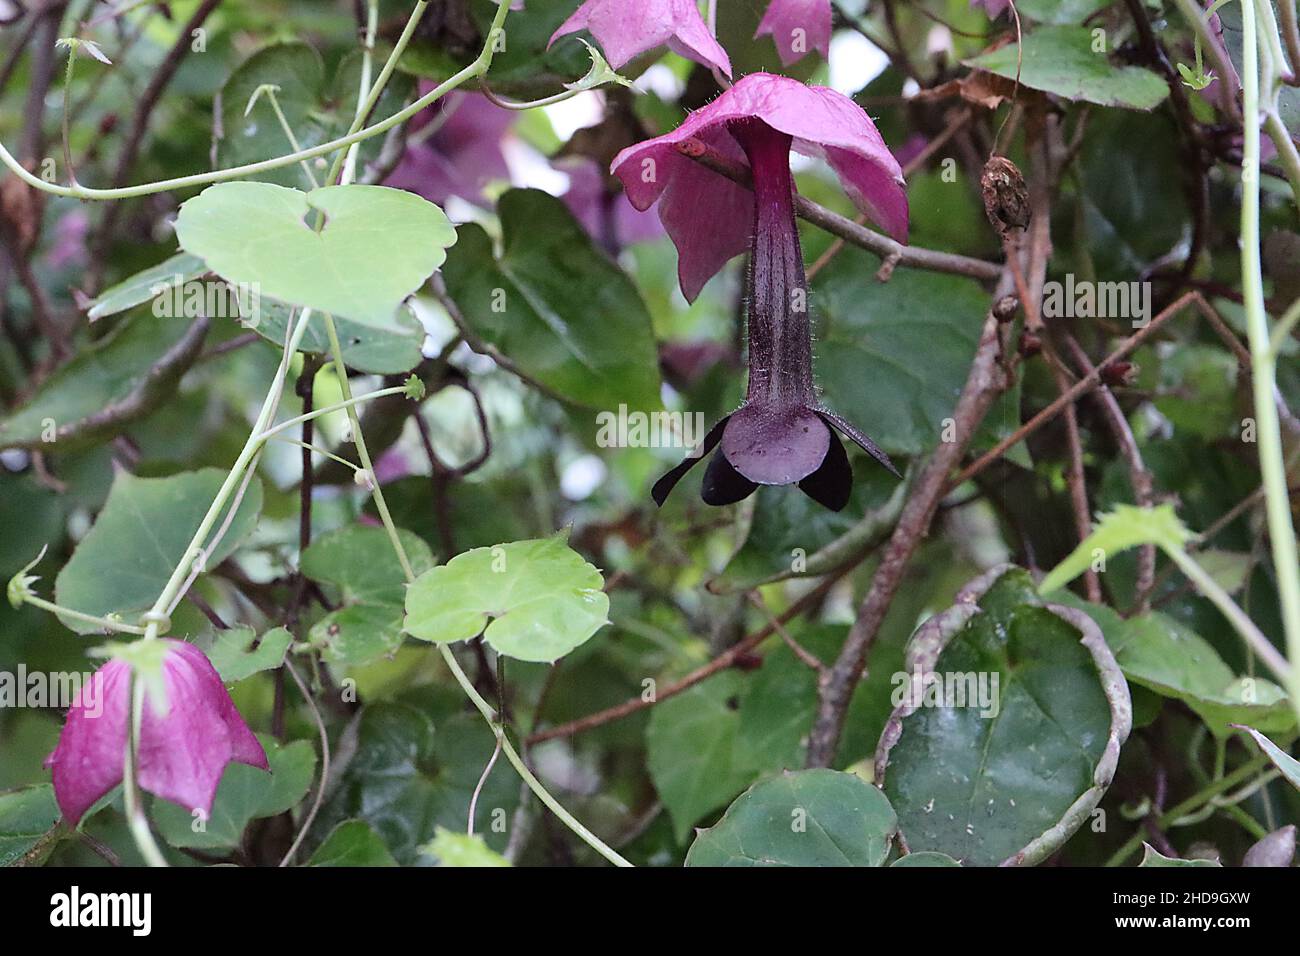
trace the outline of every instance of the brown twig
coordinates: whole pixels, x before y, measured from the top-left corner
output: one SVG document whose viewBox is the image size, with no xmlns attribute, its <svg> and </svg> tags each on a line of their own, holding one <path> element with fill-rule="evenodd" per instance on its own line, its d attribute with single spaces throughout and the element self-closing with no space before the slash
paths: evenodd
<svg viewBox="0 0 1300 956">
<path fill-rule="evenodd" d="M 1137 349 L 1172 317 L 1199 298 L 1199 293 L 1193 291 L 1185 293 L 1159 313 L 1144 327 L 1125 340 L 1123 344 L 1099 363 L 1092 372 L 1079 379 L 1073 386 L 1010 435 L 1002 439 L 992 448 L 967 467 L 950 483 L 949 487 L 954 488 L 981 472 L 1017 443 L 1035 432 L 1058 414 L 1066 406 L 1097 386 L 1108 369 Z"/>
<path fill-rule="evenodd" d="M 909 176 L 918 169 L 922 167 L 962 128 L 970 121 L 973 112 L 968 108 L 957 113 L 940 133 L 928 142 L 925 147 L 903 167 L 904 178 Z M 846 239 L 837 236 L 831 244 L 808 269 L 806 277 L 809 282 L 846 246 Z M 865 226 L 867 219 L 866 214 L 860 214 L 852 221 L 859 226 Z"/>
<path fill-rule="evenodd" d="M 175 42 L 154 72 L 149 83 L 141 95 L 133 113 L 132 124 L 127 134 L 113 174 L 112 184 L 115 189 L 125 185 L 142 143 L 152 114 L 166 88 L 170 83 L 181 64 L 192 49 L 194 31 L 199 29 L 222 0 L 203 0 L 182 27 Z M 111 238 L 123 206 L 120 202 L 109 203 L 100 222 L 95 240 L 92 244 L 97 262 L 101 260 Z"/>
<path fill-rule="evenodd" d="M 802 196 L 795 196 L 795 211 L 798 216 L 853 245 L 860 247 L 900 266 L 961 275 L 984 281 L 995 281 L 1001 275 L 1002 265 L 984 260 L 905 245 L 889 237 L 869 229 Z M 747 188 L 751 188 L 751 177 L 747 167 L 726 157 L 710 146 L 698 140 L 690 139 L 678 144 L 679 152 L 717 173 Z"/>
<path fill-rule="evenodd" d="M 777 631 L 774 624 L 769 623 L 736 643 L 704 665 L 681 678 L 659 689 L 653 699 L 647 700 L 640 696 L 632 698 L 620 704 L 561 725 L 532 733 L 525 740 L 530 747 L 546 740 L 575 735 L 643 710 L 685 691 L 706 679 L 730 667 Z M 829 575 L 814 588 L 802 596 L 776 618 L 777 623 L 784 624 L 817 605 L 846 571 L 842 570 Z"/>
<path fill-rule="evenodd" d="M 921 471 L 873 577 L 871 586 L 837 659 L 819 681 L 818 706 L 808 746 L 807 767 L 826 767 L 832 762 L 841 736 L 848 704 L 865 668 L 867 655 L 902 582 L 907 565 L 926 534 L 932 518 L 946 491 L 948 474 L 957 465 L 991 405 L 1010 383 L 1001 360 L 1003 347 L 1001 331 L 1017 304 L 1014 297 L 1000 295 L 1013 287 L 1008 269 L 999 284 L 999 293 L 986 318 L 968 378 L 953 413 L 956 440 L 939 444 Z"/>
<path fill-rule="evenodd" d="M 1103 382 L 1094 394 L 1129 470 L 1129 475 L 1136 502 L 1143 507 L 1151 507 L 1154 503 L 1153 475 L 1147 468 L 1129 422 L 1111 389 Z M 1154 582 L 1156 557 L 1154 544 L 1139 547 L 1136 580 L 1136 602 L 1134 613 L 1143 613 L 1148 609 Z M 1095 368 L 1086 352 L 1069 332 L 1061 337 L 1075 363 L 1085 375 L 1093 372 Z"/>
</svg>

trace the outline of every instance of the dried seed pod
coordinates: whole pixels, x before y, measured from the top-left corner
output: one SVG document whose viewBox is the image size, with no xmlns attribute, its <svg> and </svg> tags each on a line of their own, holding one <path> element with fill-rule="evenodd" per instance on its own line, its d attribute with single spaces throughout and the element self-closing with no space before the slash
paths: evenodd
<svg viewBox="0 0 1300 956">
<path fill-rule="evenodd" d="M 1005 239 L 1014 230 L 1027 229 L 1031 216 L 1027 186 L 1019 169 L 1008 158 L 993 155 L 986 164 L 981 176 L 981 192 L 988 219 L 1000 236 Z"/>
</svg>

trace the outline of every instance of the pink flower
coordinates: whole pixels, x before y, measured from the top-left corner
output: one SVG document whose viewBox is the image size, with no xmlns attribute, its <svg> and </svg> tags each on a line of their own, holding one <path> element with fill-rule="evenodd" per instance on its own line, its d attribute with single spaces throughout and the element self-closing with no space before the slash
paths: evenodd
<svg viewBox="0 0 1300 956">
<path fill-rule="evenodd" d="M 830 0 L 771 0 L 755 34 L 755 38 L 765 35 L 773 36 L 782 65 L 788 66 L 802 58 L 811 48 L 819 51 L 824 58 L 828 58 L 832 26 L 832 12 Z"/>
<path fill-rule="evenodd" d="M 560 37 L 586 29 L 596 38 L 612 68 L 618 69 L 642 53 L 666 45 L 675 53 L 731 76 L 731 64 L 726 52 L 710 32 L 703 19 L 695 0 L 588 0 L 552 34 L 548 48 Z"/>
<path fill-rule="evenodd" d="M 482 206 L 488 205 L 483 190 L 492 180 L 508 179 L 510 174 L 503 150 L 503 141 L 518 115 L 493 104 L 481 94 L 451 95 L 425 110 L 412 120 L 408 146 L 398 165 L 385 181 L 385 185 L 413 192 L 442 207 L 451 195 Z M 427 136 L 422 133 L 431 122 L 440 124 L 432 134 Z M 432 83 L 421 82 L 421 96 L 433 88 Z"/>
<path fill-rule="evenodd" d="M 663 235 L 663 228 L 657 217 L 649 212 L 638 210 L 629 203 L 625 193 L 615 185 L 608 186 L 609 176 L 601 163 L 584 157 L 572 157 L 552 164 L 570 176 L 569 188 L 562 197 L 569 210 L 596 242 L 613 254 L 632 243 L 656 239 Z"/>
<path fill-rule="evenodd" d="M 789 79 L 775 85 L 775 96 L 757 96 L 752 112 L 718 110 L 730 95 L 742 89 L 752 76 L 687 121 L 678 132 L 715 109 L 726 117 L 725 126 L 710 130 L 701 122 L 694 127 L 718 146 L 742 153 L 752 175 L 748 225 L 716 217 L 716 210 L 708 206 L 710 188 L 717 186 L 718 177 L 687 194 L 696 207 L 680 207 L 681 218 L 663 219 L 671 234 L 694 218 L 694 231 L 673 235 L 693 243 L 730 224 L 749 237 L 750 263 L 746 285 L 749 379 L 744 404 L 712 427 L 699 448 L 656 482 L 650 494 L 659 506 L 700 458 L 714 451 L 703 478 L 702 497 L 707 505 L 729 505 L 750 496 L 760 485 L 797 485 L 804 493 L 829 509 L 839 511 L 850 501 L 853 480 L 852 467 L 837 432 L 848 438 L 897 476 L 891 460 L 868 436 L 821 404 L 814 381 L 806 275 L 796 222 L 789 156 L 795 134 L 785 127 L 794 126 L 806 134 L 827 117 L 813 111 L 832 109 L 842 128 L 852 119 L 875 134 L 866 159 L 854 152 L 826 154 L 850 183 L 850 191 L 872 196 L 884 192 L 870 207 L 897 217 L 894 225 L 906 230 L 906 202 L 897 165 L 864 113 L 842 96 L 849 110 Z M 632 160 L 640 152 L 654 165 L 653 141 L 625 151 L 615 161 L 616 171 L 627 165 L 646 170 Z M 635 197 L 644 180 L 634 175 L 621 177 L 638 207 L 653 201 L 653 187 Z M 782 88 L 792 90 L 793 104 L 779 102 Z M 681 264 L 688 261 L 682 242 L 678 242 Z M 798 116 L 785 110 L 806 107 Z M 708 253 L 718 250 L 705 239 Z M 689 281 L 705 281 L 695 272 Z M 811 99 L 793 90 L 811 92 Z"/>
<path fill-rule="evenodd" d="M 621 178 L 631 204 L 642 211 L 658 201 L 659 216 L 679 253 L 679 280 L 683 293 L 690 302 L 727 261 L 749 248 L 754 210 L 753 192 L 707 169 L 679 152 L 679 144 L 697 138 L 741 163 L 746 157 L 730 130 L 733 122 L 752 117 L 791 137 L 795 151 L 827 160 L 856 206 L 893 237 L 905 242 L 908 228 L 908 205 L 901 168 L 867 114 L 849 98 L 829 88 L 806 85 L 786 77 L 757 72 L 745 77 L 711 103 L 690 115 L 675 131 L 625 149 L 613 160 L 612 171 Z"/>
<path fill-rule="evenodd" d="M 195 645 L 165 639 L 166 651 L 161 666 L 166 705 L 146 693 L 140 729 L 138 779 L 141 788 L 186 808 L 210 813 L 218 784 L 226 765 L 232 761 L 270 770 L 264 750 L 238 712 L 213 665 Z M 67 821 L 74 826 L 92 805 L 122 781 L 128 730 L 130 665 L 115 658 L 100 668 L 82 689 L 70 709 L 57 746 L 44 763 L 51 768 L 56 799 Z"/>
<path fill-rule="evenodd" d="M 1005 12 L 1010 6 L 1010 0 L 970 0 L 971 7 L 984 9 L 987 14 L 991 19 L 996 18 Z"/>
</svg>

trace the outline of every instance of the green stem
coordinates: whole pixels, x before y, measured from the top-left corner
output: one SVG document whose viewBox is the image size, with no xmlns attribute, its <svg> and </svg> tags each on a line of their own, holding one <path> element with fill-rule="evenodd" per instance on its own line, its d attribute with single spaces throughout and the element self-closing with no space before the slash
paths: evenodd
<svg viewBox="0 0 1300 956">
<path fill-rule="evenodd" d="M 123 787 L 125 814 L 131 834 L 146 863 L 153 867 L 168 867 L 167 863 L 154 839 L 143 809 L 142 798 L 138 783 L 138 757 L 139 731 L 144 703 L 145 687 L 132 670 L 128 682 L 128 696 L 131 710 L 123 773 Z"/>
<path fill-rule="evenodd" d="M 301 146 L 279 103 L 274 85 L 268 85 L 263 88 L 264 92 L 291 147 L 294 152 L 301 152 Z M 313 189 L 319 185 L 308 163 L 304 160 L 300 164 L 303 171 Z"/>
<path fill-rule="evenodd" d="M 361 465 L 369 480 L 377 510 L 408 582 L 413 581 L 416 577 L 391 517 L 381 486 L 376 477 L 371 458 L 362 431 L 360 421 L 355 409 L 356 401 L 352 397 L 347 371 L 333 318 L 327 313 L 323 315 L 336 376 L 345 400 L 341 405 L 346 409 L 351 427 L 353 439 Z M 390 393 L 401 393 L 405 391 L 404 386 L 380 391 Z M 369 397 L 377 396 L 378 392 Z"/>
<path fill-rule="evenodd" d="M 348 386 L 344 385 L 343 392 L 346 396 L 345 400 L 312 411 L 281 422 L 261 433 L 259 437 L 262 441 L 274 438 L 298 425 L 339 411 L 348 410 L 350 420 L 355 420 L 355 407 L 366 402 L 391 395 L 403 394 L 407 389 L 403 386 L 396 386 L 382 389 L 359 396 L 353 397 Z M 323 314 L 328 329 L 334 324 L 328 315 Z M 343 461 L 355 470 L 356 465 Z"/>
<path fill-rule="evenodd" d="M 263 434 L 277 410 L 291 358 L 296 351 L 310 322 L 312 310 L 306 309 L 295 324 L 291 317 L 286 333 L 286 341 L 276 376 L 249 437 L 195 533 L 182 559 L 173 571 L 150 612 L 150 616 L 161 617 L 176 597 L 194 562 L 201 554 L 204 543 L 242 479 L 243 475 L 265 440 Z M 149 622 L 145 637 L 149 639 L 158 636 L 158 626 L 155 620 Z"/>
<path fill-rule="evenodd" d="M 1166 548 L 1166 553 L 1199 591 L 1223 613 L 1256 655 L 1265 662 L 1284 685 L 1292 679 L 1292 670 L 1287 660 L 1230 596 L 1199 563 L 1183 550 L 1175 548 Z"/>
<path fill-rule="evenodd" d="M 95 625 L 109 631 L 141 635 L 145 633 L 147 628 L 126 624 L 106 618 L 88 614 L 63 607 L 34 595 L 28 594 L 23 597 L 23 603 L 29 604 L 58 616 Z"/>
<path fill-rule="evenodd" d="M 472 684 L 447 644 L 438 644 L 439 651 L 457 681 L 501 741 L 506 757 L 535 795 L 578 836 L 610 862 L 619 867 L 632 867 L 631 863 L 597 837 L 575 818 L 549 793 L 524 762 L 506 736 L 504 730 L 497 721 L 497 714 Z"/>
<path fill-rule="evenodd" d="M 378 21 L 378 0 L 369 0 L 366 30 L 362 54 L 362 72 L 357 111 L 348 132 L 355 132 L 360 128 L 378 100 L 391 73 L 423 14 L 428 4 L 423 0 L 417 3 L 398 42 L 385 65 L 379 81 L 372 86 L 373 55 Z M 345 153 L 344 173 L 339 171 L 339 156 L 332 165 L 326 182 L 333 184 L 341 174 L 343 183 L 355 181 L 355 166 L 360 144 L 352 144 Z"/>
<path fill-rule="evenodd" d="M 1167 811 L 1158 818 L 1157 826 L 1164 828 L 1174 821 L 1197 809 L 1221 793 L 1226 792 L 1266 767 L 1269 762 L 1267 757 L 1260 757 L 1243 765 L 1235 771 L 1211 783 L 1186 800 Z M 1105 863 L 1107 867 L 1119 866 L 1134 852 L 1141 846 L 1145 833 L 1140 829 Z"/>
<path fill-rule="evenodd" d="M 1264 300 L 1260 234 L 1260 79 L 1255 2 L 1244 0 L 1243 5 L 1243 56 L 1244 130 L 1243 169 L 1245 173 L 1241 217 L 1241 261 L 1245 313 L 1252 363 L 1252 387 L 1257 430 L 1257 446 L 1265 496 L 1266 516 L 1280 600 L 1287 648 L 1292 665 L 1284 682 L 1293 706 L 1300 715 L 1300 563 L 1290 509 L 1279 419 L 1273 396 L 1276 386 L 1276 361 L 1271 349 Z M 1276 74 L 1270 77 L 1270 98 L 1276 103 Z"/>
<path fill-rule="evenodd" d="M 130 198 L 244 178 L 331 153 L 381 134 L 413 117 L 446 94 L 486 72 L 493 58 L 493 47 L 509 8 L 509 3 L 502 3 L 494 19 L 483 52 L 469 65 L 405 108 L 370 126 L 331 141 L 290 154 L 250 164 L 188 176 L 117 188 L 93 188 L 81 186 L 60 186 L 46 182 L 23 167 L 4 146 L 0 143 L 0 160 L 17 177 L 32 187 L 53 195 L 88 200 L 106 200 Z"/>
</svg>

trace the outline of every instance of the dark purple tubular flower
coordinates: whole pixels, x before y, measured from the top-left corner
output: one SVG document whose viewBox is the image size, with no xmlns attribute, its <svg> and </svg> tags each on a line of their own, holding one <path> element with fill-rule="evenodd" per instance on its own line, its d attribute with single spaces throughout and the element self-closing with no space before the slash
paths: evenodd
<svg viewBox="0 0 1300 956">
<path fill-rule="evenodd" d="M 139 735 L 138 781 L 141 788 L 190 810 L 200 809 L 210 815 L 218 784 L 228 762 L 239 762 L 269 771 L 265 751 L 242 718 L 208 658 L 193 644 L 165 639 L 166 651 L 161 664 L 162 685 L 166 692 L 166 706 L 146 693 Z M 57 746 L 44 763 L 52 772 L 56 800 L 65 818 L 74 827 L 88 809 L 122 781 L 128 729 L 130 664 L 115 658 L 95 672 L 73 702 Z"/>
<path fill-rule="evenodd" d="M 820 404 L 814 384 L 806 276 L 795 219 L 790 149 L 827 159 L 857 206 L 902 242 L 906 240 L 908 211 L 901 170 L 868 116 L 850 99 L 832 90 L 761 72 L 746 77 L 669 133 L 626 149 L 612 163 L 633 205 L 640 210 L 658 202 L 659 215 L 679 251 L 679 281 L 688 300 L 732 257 L 748 247 L 750 266 L 747 279 L 749 378 L 744 404 L 710 430 L 701 447 L 655 483 L 651 494 L 661 506 L 675 485 L 698 460 L 718 448 L 706 470 L 701 497 L 711 506 L 741 501 L 762 485 L 796 484 L 817 502 L 837 512 L 847 504 L 852 488 L 852 470 L 836 429 L 897 476 L 897 469 L 868 436 Z M 745 189 L 681 154 L 681 145 L 695 138 L 731 157 L 747 159 L 754 190 Z"/>
<path fill-rule="evenodd" d="M 831 429 L 836 428 L 897 476 L 890 459 L 862 432 L 819 404 L 813 379 L 810 323 L 807 308 L 807 283 L 794 213 L 794 186 L 788 162 L 792 136 L 776 130 L 759 118 L 731 119 L 727 128 L 747 156 L 753 179 L 755 216 L 747 285 L 749 361 L 749 377 L 745 404 L 710 430 L 700 454 L 707 454 L 720 443 L 721 449 L 711 458 L 703 480 L 702 498 L 709 505 L 727 505 L 748 497 L 760 485 L 794 484 L 823 506 L 838 512 L 848 503 L 852 488 L 852 470 L 843 445 Z M 659 505 L 698 459 L 694 454 L 655 482 L 651 495 Z"/>
</svg>

